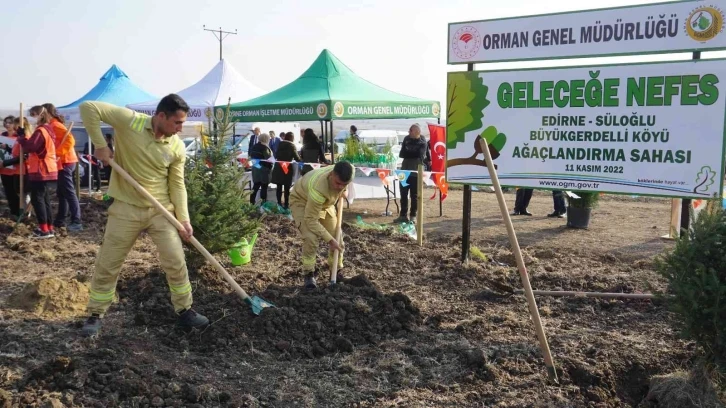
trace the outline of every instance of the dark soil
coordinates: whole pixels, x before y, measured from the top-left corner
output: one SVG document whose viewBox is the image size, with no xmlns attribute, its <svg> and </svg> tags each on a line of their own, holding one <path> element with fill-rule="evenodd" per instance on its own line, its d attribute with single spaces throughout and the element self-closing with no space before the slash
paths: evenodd
<svg viewBox="0 0 726 408">
<path fill-rule="evenodd" d="M 79 337 L 82 319 L 32 308 L 16 308 L 7 300 L 43 277 L 88 282 L 103 231 L 106 203 L 90 201 L 84 207 L 87 228 L 82 234 L 33 242 L 9 221 L 0 221 L 0 359 L 0 406 L 134 407 L 297 406 L 384 406 L 609 407 L 638 406 L 650 391 L 650 378 L 690 364 L 695 346 L 678 338 L 670 312 L 659 301 L 538 297 L 538 305 L 558 373 L 559 384 L 550 383 L 524 297 L 513 292 L 522 287 L 492 196 L 477 192 L 474 211 L 485 216 L 474 220 L 473 242 L 487 258 L 462 264 L 460 260 L 460 234 L 447 232 L 456 225 L 458 191 L 445 202 L 450 210 L 441 220 L 427 213 L 427 238 L 422 248 L 406 237 L 386 231 L 361 230 L 346 224 L 345 280 L 332 288 L 321 273 L 319 290 L 302 291 L 299 267 L 300 239 L 290 220 L 274 216 L 266 219 L 249 266 L 231 268 L 225 256 L 218 256 L 242 287 L 277 305 L 256 317 L 211 267 L 190 272 L 196 308 L 213 322 L 204 330 L 187 332 L 176 326 L 166 283 L 151 241 L 143 235 L 124 264 L 118 286 L 119 299 L 104 320 L 101 334 L 96 340 Z M 589 231 L 571 231 L 542 216 L 515 220 L 534 288 L 544 290 L 580 290 L 636 293 L 664 290 L 664 284 L 653 270 L 653 257 L 672 245 L 657 238 L 667 230 L 669 203 L 663 200 L 610 200 L 605 197 Z M 354 224 L 357 213 L 377 223 L 381 221 L 370 215 L 386 206 L 379 201 L 360 201 L 347 212 L 346 219 Z M 541 213 L 551 205 L 551 197 L 536 194 L 531 208 Z M 622 226 L 623 212 L 632 207 L 639 211 L 626 213 L 633 222 Z M 323 246 L 318 265 L 326 271 Z"/>
</svg>

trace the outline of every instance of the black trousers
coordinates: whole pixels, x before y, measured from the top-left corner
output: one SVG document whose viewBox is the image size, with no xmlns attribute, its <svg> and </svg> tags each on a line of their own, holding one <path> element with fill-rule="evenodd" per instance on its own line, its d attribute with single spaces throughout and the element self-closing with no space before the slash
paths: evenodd
<svg viewBox="0 0 726 408">
<path fill-rule="evenodd" d="M 23 211 L 19 208 L 20 204 L 19 190 L 20 176 L 18 175 L 0 175 L 0 176 L 10 210 L 11 215 L 16 217 L 20 216 L 20 211 Z"/>
<path fill-rule="evenodd" d="M 409 195 L 411 207 L 410 210 L 410 218 L 415 218 L 417 214 L 418 205 L 417 184 L 418 174 L 413 172 L 408 175 L 407 186 L 401 186 L 401 196 L 400 200 L 401 204 L 400 216 L 406 216 L 409 208 Z"/>
<path fill-rule="evenodd" d="M 31 195 L 31 202 L 36 215 L 36 218 L 39 225 L 48 224 L 52 224 L 52 213 L 50 200 L 49 189 L 55 181 L 30 181 L 29 183 Z"/>
<path fill-rule="evenodd" d="M 552 191 L 553 197 L 554 211 L 559 214 L 565 214 L 567 211 L 565 199 L 563 191 L 554 190 Z"/>
<path fill-rule="evenodd" d="M 276 194 L 278 205 L 282 205 L 285 208 L 289 208 L 289 200 L 291 184 L 277 184 Z M 284 191 L 284 206 L 282 200 L 283 196 L 283 189 Z"/>
<path fill-rule="evenodd" d="M 93 179 L 94 189 L 98 191 L 101 190 L 102 183 L 101 181 L 100 170 L 99 166 L 92 166 L 92 175 Z"/>
<path fill-rule="evenodd" d="M 251 204 L 255 204 L 255 199 L 258 191 L 260 191 L 260 196 L 263 201 L 263 202 L 267 200 L 267 195 L 269 184 L 264 184 L 259 182 L 255 182 L 253 186 L 252 192 L 250 196 L 250 200 Z"/>
<path fill-rule="evenodd" d="M 516 197 L 514 211 L 518 211 L 521 212 L 526 211 L 531 199 L 533 193 L 533 189 L 527 189 L 519 188 L 516 193 Z"/>
</svg>

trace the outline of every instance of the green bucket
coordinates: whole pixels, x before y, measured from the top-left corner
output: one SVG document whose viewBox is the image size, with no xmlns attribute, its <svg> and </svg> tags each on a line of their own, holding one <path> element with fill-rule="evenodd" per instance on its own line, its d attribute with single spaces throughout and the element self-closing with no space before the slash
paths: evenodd
<svg viewBox="0 0 726 408">
<path fill-rule="evenodd" d="M 239 266 L 247 264 L 251 262 L 251 253 L 257 238 L 256 232 L 249 243 L 245 238 L 243 238 L 231 248 L 228 251 L 228 255 L 230 256 L 231 262 L 234 266 Z"/>
</svg>

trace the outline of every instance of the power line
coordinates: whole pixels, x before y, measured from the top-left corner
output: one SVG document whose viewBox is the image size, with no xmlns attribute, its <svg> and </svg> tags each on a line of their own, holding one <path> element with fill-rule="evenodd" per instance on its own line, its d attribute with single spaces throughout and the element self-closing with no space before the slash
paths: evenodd
<svg viewBox="0 0 726 408">
<path fill-rule="evenodd" d="M 237 35 L 237 30 L 236 28 L 234 32 L 227 31 L 223 31 L 221 27 L 218 28 L 220 29 L 206 29 L 206 25 L 202 25 L 205 32 L 206 31 L 212 32 L 219 41 L 220 57 L 220 62 L 223 58 L 222 49 L 223 40 L 230 34 Z"/>
</svg>

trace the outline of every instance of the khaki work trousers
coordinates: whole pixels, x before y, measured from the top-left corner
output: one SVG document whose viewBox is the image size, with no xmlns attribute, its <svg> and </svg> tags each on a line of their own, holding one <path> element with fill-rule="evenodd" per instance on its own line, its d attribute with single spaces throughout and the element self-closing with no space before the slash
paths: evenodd
<svg viewBox="0 0 726 408">
<path fill-rule="evenodd" d="M 165 272 L 171 295 L 171 301 L 177 313 L 191 307 L 192 303 L 192 289 L 189 279 L 181 239 L 175 227 L 157 209 L 138 207 L 116 200 L 108 210 L 108 219 L 103 242 L 96 260 L 95 269 L 91 284 L 90 299 L 87 308 L 89 313 L 103 316 L 115 298 L 118 276 L 122 265 L 141 232 L 146 230 L 158 248 L 161 266 Z"/>
<path fill-rule="evenodd" d="M 304 275 L 315 271 L 316 260 L 319 246 L 320 238 L 307 228 L 304 221 L 305 207 L 299 205 L 291 204 L 290 209 L 296 226 L 302 234 L 303 239 L 302 268 Z M 337 239 L 335 230 L 337 218 L 328 211 L 323 211 L 324 216 L 319 219 L 320 224 L 335 238 Z M 344 246 L 342 238 L 339 244 L 343 250 L 340 252 L 338 266 L 339 270 L 343 268 L 343 254 Z M 328 263 L 331 267 L 333 263 L 333 253 L 328 253 Z"/>
</svg>

